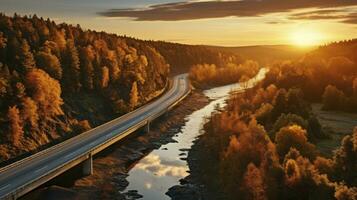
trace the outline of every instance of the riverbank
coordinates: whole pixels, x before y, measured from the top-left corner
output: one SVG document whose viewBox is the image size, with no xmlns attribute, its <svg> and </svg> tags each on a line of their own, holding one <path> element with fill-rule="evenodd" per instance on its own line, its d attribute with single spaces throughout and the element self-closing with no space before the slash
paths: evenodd
<svg viewBox="0 0 357 200">
<path fill-rule="evenodd" d="M 124 195 L 123 191 L 129 184 L 126 179 L 128 171 L 141 159 L 154 149 L 158 149 L 165 144 L 175 142 L 173 138 L 180 130 L 185 123 L 185 117 L 195 111 L 200 109 L 209 103 L 208 98 L 200 91 L 194 91 L 174 109 L 160 119 L 153 123 L 150 132 L 141 131 L 127 139 L 114 145 L 96 157 L 93 162 L 93 175 L 76 180 L 70 188 L 63 189 L 64 192 L 70 190 L 66 199 L 133 199 L 141 197 L 136 191 L 127 191 Z M 58 187 L 54 190 L 52 186 L 46 189 L 41 189 L 40 193 L 35 196 L 42 195 L 40 199 L 53 199 L 62 190 Z"/>
<path fill-rule="evenodd" d="M 121 143 L 116 144 L 108 151 L 94 161 L 94 174 L 76 181 L 72 189 L 74 190 L 86 199 L 118 199 L 127 197 L 132 198 L 140 197 L 141 196 L 134 191 L 130 191 L 125 194 L 119 192 L 124 190 L 129 183 L 126 179 L 128 171 L 142 158 L 154 149 L 158 149 L 164 144 L 170 143 L 175 141 L 172 137 L 179 132 L 185 121 L 185 117 L 195 111 L 205 106 L 210 101 L 199 91 L 194 91 L 163 119 L 158 122 L 153 123 L 152 130 L 148 133 L 139 133 L 135 138 L 131 138 Z"/>
<path fill-rule="evenodd" d="M 187 159 L 187 155 L 195 141 L 202 133 L 202 129 L 208 117 L 219 107 L 224 107 L 230 91 L 243 89 L 240 84 L 234 84 L 203 91 L 193 91 L 190 95 L 165 117 L 152 125 L 152 131 L 148 133 L 140 132 L 134 136 L 113 146 L 107 150 L 95 157 L 94 164 L 94 175 L 82 178 L 73 176 L 80 174 L 80 170 L 69 175 L 60 181 L 49 185 L 59 185 L 63 186 L 63 180 L 68 182 L 68 179 L 77 180 L 64 187 L 71 189 L 67 193 L 72 195 L 68 199 L 136 199 L 142 197 L 146 199 L 169 199 L 169 195 L 173 199 L 201 199 L 201 189 L 194 187 L 201 187 L 201 184 L 189 185 L 189 178 L 195 176 L 195 170 L 193 170 L 193 176 L 188 175 L 191 173 L 189 165 L 192 161 L 200 158 L 190 155 Z M 262 69 L 256 77 L 243 84 L 245 88 L 254 86 L 254 84 L 263 78 L 267 70 Z M 41 197 L 41 199 L 51 199 L 57 196 L 54 194 L 51 196 Z M 180 184 L 186 185 L 183 187 L 174 185 Z M 190 190 L 186 190 L 186 186 L 190 186 Z M 188 192 L 182 194 L 182 189 Z M 51 191 L 52 186 L 47 190 Z M 71 192 L 75 192 L 75 197 Z M 58 187 L 54 190 L 58 191 Z M 51 193 L 45 191 L 46 194 Z M 185 162 L 189 160 L 190 163 Z M 210 165 L 213 163 L 206 163 Z"/>
<path fill-rule="evenodd" d="M 211 147 L 204 143 L 202 139 L 205 135 L 204 131 L 201 129 L 202 132 L 193 140 L 187 155 L 186 159 L 189 170 L 189 175 L 181 179 L 179 185 L 176 185 L 170 188 L 166 194 L 174 200 L 194 200 L 198 199 L 213 200 L 227 199 L 222 191 L 217 171 L 219 171 L 218 166 L 214 164 L 217 162 L 207 151 Z M 263 67 L 255 77 L 242 84 L 234 84 L 213 88 L 209 90 L 205 90 L 204 94 L 213 100 L 207 107 L 211 105 L 213 107 L 207 117 L 211 116 L 213 111 L 224 107 L 231 91 L 240 91 L 246 88 L 251 88 L 264 78 L 267 70 Z M 200 126 L 203 127 L 207 120 L 204 120 Z M 202 170 L 202 166 L 204 166 L 204 171 Z"/>
<path fill-rule="evenodd" d="M 215 175 L 217 165 L 211 164 L 215 162 L 205 151 L 208 147 L 201 141 L 202 135 L 196 139 L 188 152 L 187 159 L 188 166 L 190 171 L 190 175 L 180 180 L 180 185 L 172 186 L 167 193 L 173 200 L 198 200 L 202 199 L 207 200 L 221 200 L 225 199 L 222 191 L 221 193 L 219 184 Z M 203 172 L 200 168 L 201 165 L 206 165 L 206 169 L 209 169 L 210 173 Z M 209 182 L 205 181 L 205 177 L 207 178 L 209 175 Z"/>
<path fill-rule="evenodd" d="M 190 175 L 181 180 L 179 185 L 170 188 L 168 195 L 174 200 L 192 200 L 196 199 L 215 200 L 228 199 L 224 197 L 224 192 L 219 183 L 217 174 L 219 172 L 218 165 L 213 164 L 218 160 L 214 160 L 207 152 L 207 144 L 204 143 L 203 139 L 204 135 L 200 135 L 195 141 L 188 153 L 187 161 L 190 171 Z M 325 111 L 321 109 L 322 105 L 320 104 L 313 104 L 312 107 L 313 112 L 317 117 L 323 128 L 329 135 L 331 137 L 318 141 L 316 145 L 317 150 L 325 157 L 330 157 L 333 155 L 333 151 L 340 147 L 342 138 L 345 136 L 350 134 L 357 125 L 356 114 L 337 111 Z M 202 166 L 204 166 L 204 170 L 202 170 Z"/>
</svg>

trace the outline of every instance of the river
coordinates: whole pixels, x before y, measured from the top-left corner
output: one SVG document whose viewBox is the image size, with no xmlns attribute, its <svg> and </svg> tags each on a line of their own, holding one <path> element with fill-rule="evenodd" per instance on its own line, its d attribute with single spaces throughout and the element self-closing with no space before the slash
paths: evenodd
<svg viewBox="0 0 357 200">
<path fill-rule="evenodd" d="M 170 197 L 165 194 L 168 190 L 171 187 L 179 184 L 179 180 L 189 175 L 189 170 L 187 162 L 186 163 L 187 152 L 193 144 L 193 142 L 202 132 L 203 125 L 207 116 L 210 116 L 215 109 L 217 104 L 223 107 L 231 91 L 237 91 L 254 86 L 256 83 L 264 78 L 267 71 L 267 68 L 262 68 L 257 75 L 257 76 L 242 84 L 233 84 L 215 88 L 204 91 L 204 94 L 212 101 L 203 108 L 194 112 L 186 117 L 186 122 L 179 133 L 178 133 L 173 137 L 177 142 L 164 145 L 150 153 L 142 159 L 131 169 L 127 178 L 129 184 L 124 192 L 135 190 L 141 195 L 143 195 L 143 199 L 154 200 L 161 200 L 170 199 Z"/>
</svg>

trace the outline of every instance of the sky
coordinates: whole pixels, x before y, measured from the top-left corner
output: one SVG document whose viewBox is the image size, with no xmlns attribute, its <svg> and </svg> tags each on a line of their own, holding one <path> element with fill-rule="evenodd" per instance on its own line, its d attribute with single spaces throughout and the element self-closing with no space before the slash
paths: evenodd
<svg viewBox="0 0 357 200">
<path fill-rule="evenodd" d="M 80 24 L 82 28 L 113 33 L 130 36 L 142 39 L 159 40 L 189 44 L 198 44 L 228 46 L 266 45 L 289 44 L 304 46 L 325 44 L 334 41 L 357 38 L 357 0 L 220 0 L 98 0 L 0 0 L 0 11 L 8 15 L 13 15 L 15 12 L 22 15 L 37 15 L 46 18 L 50 18 L 58 22 L 64 22 L 72 24 Z"/>
</svg>

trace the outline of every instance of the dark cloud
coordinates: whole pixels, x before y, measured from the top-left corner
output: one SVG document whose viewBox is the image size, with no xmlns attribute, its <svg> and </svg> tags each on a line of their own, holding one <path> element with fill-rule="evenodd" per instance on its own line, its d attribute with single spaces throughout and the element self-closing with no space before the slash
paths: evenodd
<svg viewBox="0 0 357 200">
<path fill-rule="evenodd" d="M 294 15 L 289 16 L 289 19 L 296 20 L 312 20 L 331 19 L 342 19 L 346 18 L 347 15 L 342 12 L 338 10 L 323 10 L 321 11 L 314 11 L 310 12 L 293 14 Z M 325 12 L 322 12 L 323 11 Z"/>
<path fill-rule="evenodd" d="M 340 22 L 351 24 L 357 24 L 357 13 L 352 13 L 354 14 L 351 14 L 343 20 Z"/>
<path fill-rule="evenodd" d="M 347 10 L 341 9 L 340 10 L 336 9 L 333 9 L 329 10 L 320 10 L 308 12 L 297 13 L 290 16 L 289 15 L 289 19 L 296 20 L 338 20 L 339 22 L 351 24 L 357 24 L 357 13 L 354 13 Z"/>
<path fill-rule="evenodd" d="M 277 24 L 281 24 L 281 22 L 277 21 L 270 21 L 265 23 L 270 24 L 274 24 L 272 25 Z"/>
<path fill-rule="evenodd" d="M 270 21 L 264 23 L 275 25 L 276 24 L 286 24 L 291 23 L 287 20 L 282 21 L 284 20 L 279 20 L 277 21 Z"/>
<path fill-rule="evenodd" d="M 196 2 L 181 2 L 162 4 L 153 5 L 143 9 L 112 9 L 99 13 L 100 15 L 110 17 L 128 17 L 133 18 L 138 21 L 171 21 L 186 20 L 210 18 L 219 18 L 231 16 L 243 17 L 260 16 L 265 14 L 281 12 L 287 12 L 295 9 L 310 8 L 332 8 L 357 5 L 357 0 L 251 0 L 229 1 L 220 1 L 216 1 Z"/>
</svg>

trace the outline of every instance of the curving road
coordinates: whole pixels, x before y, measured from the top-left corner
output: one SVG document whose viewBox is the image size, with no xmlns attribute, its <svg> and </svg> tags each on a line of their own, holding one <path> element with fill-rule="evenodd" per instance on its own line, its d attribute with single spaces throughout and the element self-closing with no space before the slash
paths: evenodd
<svg viewBox="0 0 357 200">
<path fill-rule="evenodd" d="M 186 96 L 190 91 L 190 86 L 186 73 L 173 78 L 172 88 L 159 98 L 151 103 L 141 107 L 134 111 L 95 128 L 38 153 L 34 155 L 19 161 L 13 164 L 0 169 L 0 199 L 15 199 L 23 195 L 78 164 L 88 159 L 91 159 L 91 156 L 97 153 L 128 135 L 138 129 L 144 126 L 148 126 L 152 120 L 163 114 L 169 110 Z"/>
</svg>

